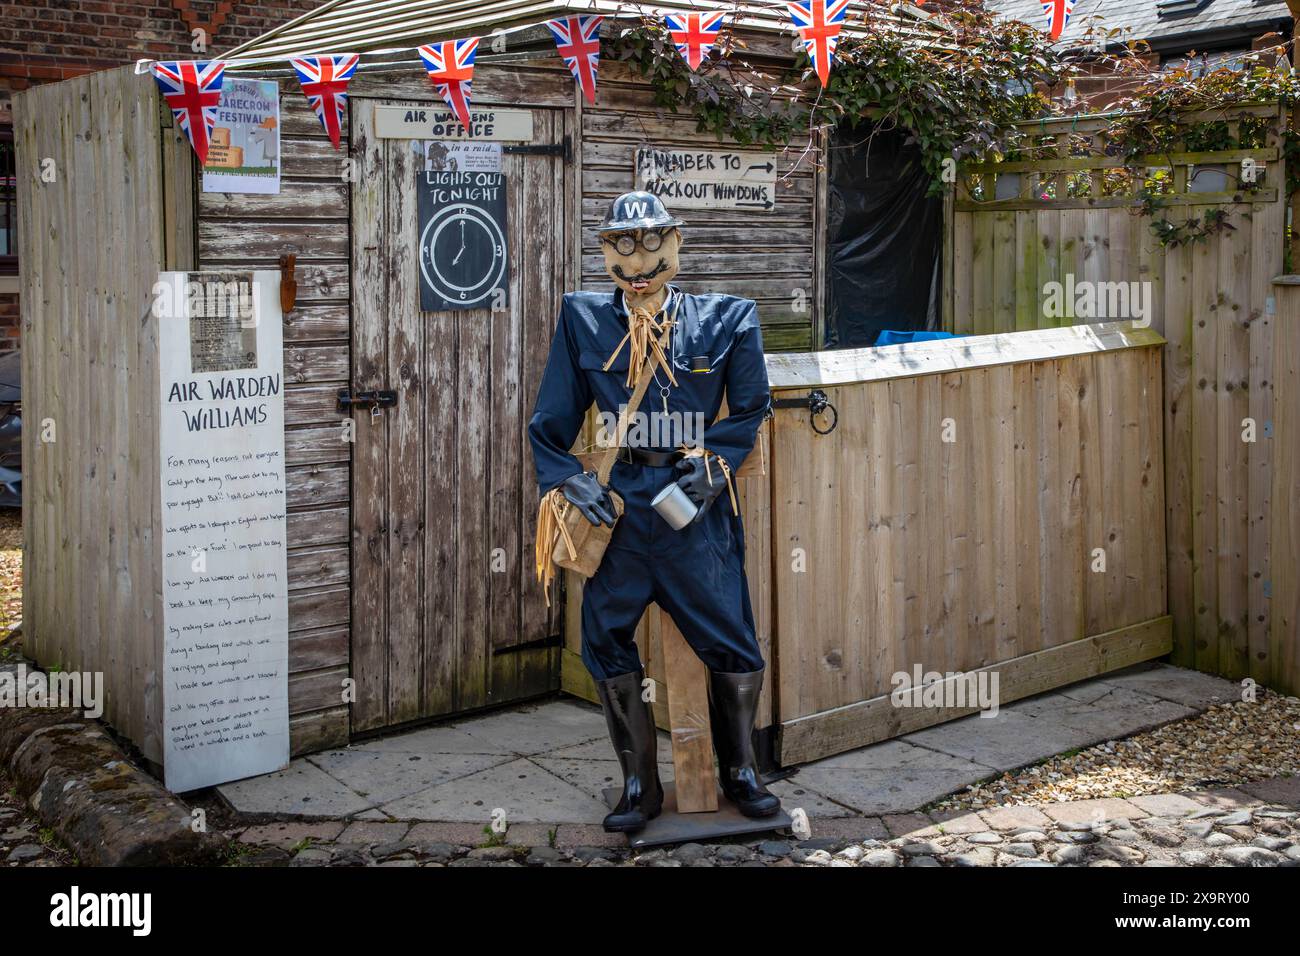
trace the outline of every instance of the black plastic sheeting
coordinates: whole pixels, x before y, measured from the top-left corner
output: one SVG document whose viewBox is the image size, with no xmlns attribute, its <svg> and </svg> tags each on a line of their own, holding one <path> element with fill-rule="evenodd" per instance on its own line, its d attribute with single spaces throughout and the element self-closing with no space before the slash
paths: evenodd
<svg viewBox="0 0 1300 956">
<path fill-rule="evenodd" d="M 829 194 L 825 349 L 870 346 L 882 329 L 905 331 L 938 329 L 940 322 L 939 296 L 941 276 L 942 198 L 926 196 L 931 180 L 921 165 L 918 148 L 904 144 L 907 135 L 898 131 L 881 131 L 872 136 L 870 127 L 863 123 L 856 127 L 842 126 L 832 138 L 828 172 Z"/>
</svg>

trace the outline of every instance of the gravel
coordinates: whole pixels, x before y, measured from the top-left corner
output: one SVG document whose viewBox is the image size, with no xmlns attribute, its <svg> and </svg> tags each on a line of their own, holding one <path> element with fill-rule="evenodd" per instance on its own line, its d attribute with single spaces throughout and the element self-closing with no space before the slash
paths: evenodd
<svg viewBox="0 0 1300 956">
<path fill-rule="evenodd" d="M 1230 786 L 1274 777 L 1300 774 L 1300 699 L 1260 689 L 1256 701 L 1218 703 L 1203 713 L 1118 741 L 1108 741 L 1072 754 L 1064 754 L 971 786 L 932 805 L 938 811 L 981 809 L 1002 806 L 1026 806 L 1097 798 L 1179 793 L 1209 785 Z"/>
</svg>

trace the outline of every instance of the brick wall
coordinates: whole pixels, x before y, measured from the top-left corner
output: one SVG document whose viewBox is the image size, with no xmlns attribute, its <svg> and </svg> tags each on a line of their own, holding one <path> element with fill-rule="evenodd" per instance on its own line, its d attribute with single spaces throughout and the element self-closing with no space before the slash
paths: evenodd
<svg viewBox="0 0 1300 956">
<path fill-rule="evenodd" d="M 0 0 L 0 125 L 11 122 L 11 93 L 35 85 L 144 59 L 191 59 L 204 55 L 192 50 L 196 28 L 206 31 L 208 53 L 217 55 L 323 4 L 324 0 L 270 0 L 266 2 L 234 2 L 230 0 L 156 0 L 139 4 L 115 0 Z M 18 295 L 4 290 L 11 281 L 0 277 L 0 352 L 18 345 Z"/>
</svg>

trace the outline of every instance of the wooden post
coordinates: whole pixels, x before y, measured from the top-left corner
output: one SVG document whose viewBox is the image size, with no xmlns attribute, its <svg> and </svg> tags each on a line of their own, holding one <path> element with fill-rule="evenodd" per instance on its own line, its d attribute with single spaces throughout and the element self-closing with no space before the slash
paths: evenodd
<svg viewBox="0 0 1300 956">
<path fill-rule="evenodd" d="M 717 791 L 708 703 L 707 669 L 688 645 L 668 613 L 660 609 L 658 613 L 661 645 L 664 661 L 673 756 L 677 810 L 681 813 L 717 811 Z"/>
</svg>

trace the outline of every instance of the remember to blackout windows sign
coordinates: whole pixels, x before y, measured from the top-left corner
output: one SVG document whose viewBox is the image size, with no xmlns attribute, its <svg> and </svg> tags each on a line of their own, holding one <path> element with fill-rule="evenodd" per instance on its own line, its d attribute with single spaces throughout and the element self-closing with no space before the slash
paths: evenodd
<svg viewBox="0 0 1300 956">
<path fill-rule="evenodd" d="M 508 266 L 506 185 L 501 173 L 479 172 L 421 171 L 417 175 L 420 305 L 422 311 L 485 309 L 499 311 L 507 306 Z"/>
</svg>

